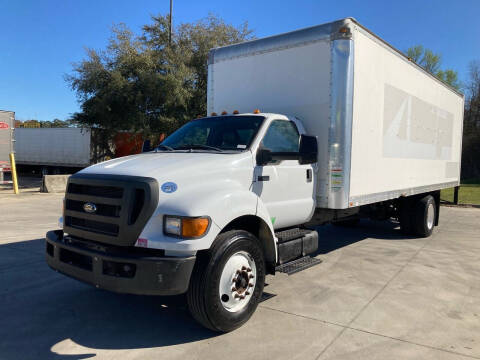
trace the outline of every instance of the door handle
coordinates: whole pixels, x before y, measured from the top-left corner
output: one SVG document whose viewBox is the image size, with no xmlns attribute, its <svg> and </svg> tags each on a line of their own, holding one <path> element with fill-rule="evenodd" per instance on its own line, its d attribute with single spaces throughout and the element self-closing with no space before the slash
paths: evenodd
<svg viewBox="0 0 480 360">
<path fill-rule="evenodd" d="M 312 180 L 312 171 L 311 169 L 307 169 L 306 172 L 306 178 L 307 182 L 311 182 Z"/>
<path fill-rule="evenodd" d="M 269 181 L 269 176 L 262 175 L 264 176 L 258 176 L 257 180 L 260 181 Z"/>
</svg>

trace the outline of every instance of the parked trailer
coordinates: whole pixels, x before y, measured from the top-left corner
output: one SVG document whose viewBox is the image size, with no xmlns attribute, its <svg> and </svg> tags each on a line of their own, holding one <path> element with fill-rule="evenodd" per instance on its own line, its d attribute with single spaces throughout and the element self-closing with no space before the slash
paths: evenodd
<svg viewBox="0 0 480 360">
<path fill-rule="evenodd" d="M 77 128 L 17 128 L 15 131 L 15 144 L 16 160 L 19 165 L 27 165 L 41 169 L 44 174 L 49 172 L 58 171 L 62 168 L 83 168 L 91 165 L 91 135 L 90 130 Z"/>
<path fill-rule="evenodd" d="M 353 225 L 362 217 L 399 221 L 402 232 L 421 237 L 429 236 L 438 223 L 440 189 L 459 185 L 463 109 L 463 96 L 425 71 L 351 18 L 288 33 L 211 50 L 208 63 L 208 108 L 211 116 L 192 120 L 170 136 L 153 152 L 116 159 L 91 166 L 70 177 L 64 204 L 63 230 L 47 232 L 46 259 L 52 268 L 100 288 L 125 293 L 164 295 L 186 293 L 190 312 L 202 325 L 217 331 L 231 331 L 246 322 L 255 310 L 262 294 L 266 274 L 302 270 L 317 263 L 318 234 L 313 227 L 331 222 L 340 225 Z"/>
</svg>

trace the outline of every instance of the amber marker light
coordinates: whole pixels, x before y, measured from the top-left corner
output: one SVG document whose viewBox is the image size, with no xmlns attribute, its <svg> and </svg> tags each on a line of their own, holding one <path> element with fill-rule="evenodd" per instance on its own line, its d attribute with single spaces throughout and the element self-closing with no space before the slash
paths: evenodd
<svg viewBox="0 0 480 360">
<path fill-rule="evenodd" d="M 201 237 L 205 234 L 209 226 L 209 219 L 201 217 L 199 218 L 182 218 L 182 237 L 189 238 Z"/>
<path fill-rule="evenodd" d="M 259 114 L 260 112 L 260 110 L 258 109 L 256 109 L 252 112 L 255 114 Z"/>
<path fill-rule="evenodd" d="M 222 111 L 221 115 L 227 115 L 228 113 L 228 112 L 224 110 L 225 111 Z"/>
<path fill-rule="evenodd" d="M 233 113 L 233 114 L 237 115 L 235 114 L 239 114 L 239 111 L 238 110 L 234 110 Z"/>
<path fill-rule="evenodd" d="M 211 115 L 212 116 L 217 116 L 217 113 L 216 112 L 212 112 Z"/>
</svg>

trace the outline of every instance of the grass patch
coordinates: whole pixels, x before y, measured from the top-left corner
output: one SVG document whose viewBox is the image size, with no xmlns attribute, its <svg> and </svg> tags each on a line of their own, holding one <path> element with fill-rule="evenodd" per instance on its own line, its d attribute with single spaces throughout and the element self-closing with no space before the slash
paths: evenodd
<svg viewBox="0 0 480 360">
<path fill-rule="evenodd" d="M 459 204 L 469 204 L 480 205 L 480 180 L 471 180 L 466 183 L 462 183 L 459 190 Z M 454 197 L 454 188 L 445 189 L 441 190 L 441 199 L 453 203 Z"/>
</svg>

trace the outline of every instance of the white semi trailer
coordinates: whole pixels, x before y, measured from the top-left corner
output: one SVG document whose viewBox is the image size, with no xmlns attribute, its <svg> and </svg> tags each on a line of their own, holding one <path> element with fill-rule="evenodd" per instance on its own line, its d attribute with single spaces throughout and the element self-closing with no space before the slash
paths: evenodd
<svg viewBox="0 0 480 360">
<path fill-rule="evenodd" d="M 191 121 L 171 135 L 153 152 L 112 160 L 86 168 L 70 178 L 65 198 L 63 229 L 47 233 L 47 262 L 53 269 L 106 290 L 138 294 L 167 295 L 187 292 L 188 305 L 194 317 L 206 327 L 219 331 L 230 331 L 245 323 L 255 310 L 263 290 L 265 275 L 281 271 L 298 271 L 314 264 L 319 239 L 315 227 L 329 222 L 353 225 L 362 217 L 398 221 L 403 232 L 421 237 L 430 236 L 439 218 L 439 190 L 459 185 L 463 107 L 463 96 L 425 71 L 352 18 L 267 38 L 215 49 L 210 52 L 208 67 L 208 108 L 212 115 Z"/>
<path fill-rule="evenodd" d="M 91 149 L 91 135 L 90 130 L 78 128 L 17 128 L 15 131 L 15 143 L 16 161 L 18 165 L 32 169 L 38 169 L 44 174 L 59 172 L 64 168 L 83 168 L 90 165 Z"/>
</svg>

